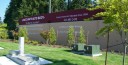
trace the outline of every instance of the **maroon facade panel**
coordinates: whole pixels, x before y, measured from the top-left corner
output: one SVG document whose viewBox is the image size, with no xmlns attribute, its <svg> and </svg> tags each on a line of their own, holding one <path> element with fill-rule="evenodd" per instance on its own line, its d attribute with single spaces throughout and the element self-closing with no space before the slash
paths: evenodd
<svg viewBox="0 0 128 65">
<path fill-rule="evenodd" d="M 79 10 L 74 10 L 59 12 L 49 14 L 45 14 L 33 16 L 29 17 L 21 18 L 19 22 L 20 25 L 24 25 L 35 24 L 47 23 L 60 22 L 65 22 L 80 21 L 84 21 L 82 20 L 92 17 L 94 17 L 92 16 L 99 12 L 100 12 L 104 11 L 102 9 L 92 10 L 91 11 L 86 9 L 77 9 Z"/>
</svg>

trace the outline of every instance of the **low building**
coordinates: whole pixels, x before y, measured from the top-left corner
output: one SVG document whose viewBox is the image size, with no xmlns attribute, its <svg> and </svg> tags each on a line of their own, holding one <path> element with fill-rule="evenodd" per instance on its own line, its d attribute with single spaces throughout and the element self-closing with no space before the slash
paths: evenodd
<svg viewBox="0 0 128 65">
<path fill-rule="evenodd" d="M 35 40 L 41 41 L 44 42 L 44 40 L 40 35 L 40 34 L 42 31 L 46 31 L 48 30 L 52 27 L 54 28 L 57 34 L 57 44 L 60 44 L 67 45 L 68 41 L 67 43 L 67 33 L 70 26 L 73 26 L 75 30 L 75 40 L 77 44 L 77 40 L 79 36 L 79 32 L 81 25 L 85 31 L 86 36 L 87 34 L 87 39 L 88 43 L 86 44 L 92 45 L 90 44 L 96 45 L 100 45 L 100 46 L 102 50 L 106 49 L 107 40 L 107 36 L 98 36 L 96 35 L 96 31 L 103 27 L 104 23 L 103 25 L 103 20 L 97 20 L 101 18 L 94 18 L 94 20 L 88 20 L 90 21 L 84 20 L 92 17 L 94 17 L 92 16 L 99 12 L 104 11 L 100 9 L 99 10 L 95 10 L 91 11 L 84 9 L 79 9 L 81 10 L 70 11 L 54 13 L 48 14 L 38 15 L 30 17 L 26 17 L 21 19 L 20 20 L 19 24 L 20 23 L 19 27 L 26 27 L 28 31 L 29 37 L 30 39 Z M 110 34 L 110 41 L 109 46 L 112 46 L 108 49 L 110 50 L 115 51 L 123 51 L 123 45 L 120 45 L 121 42 L 119 34 L 116 32 L 114 32 Z"/>
</svg>

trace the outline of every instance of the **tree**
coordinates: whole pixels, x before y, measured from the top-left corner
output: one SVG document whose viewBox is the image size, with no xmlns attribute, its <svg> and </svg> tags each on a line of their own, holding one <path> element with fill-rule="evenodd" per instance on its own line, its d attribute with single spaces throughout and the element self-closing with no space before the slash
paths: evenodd
<svg viewBox="0 0 128 65">
<path fill-rule="evenodd" d="M 7 23 L 7 26 L 8 30 L 15 30 L 17 26 L 18 24 L 19 26 L 19 19 L 25 17 L 32 16 L 40 14 L 48 13 L 48 9 L 49 3 L 48 2 L 50 1 L 46 0 L 11 0 L 9 5 L 7 9 L 6 8 L 4 23 Z M 58 12 L 66 10 L 66 4 L 65 0 L 52 0 L 52 12 Z"/>
<path fill-rule="evenodd" d="M 18 11 L 17 13 L 19 6 L 20 8 L 21 2 L 21 0 L 11 0 L 11 1 L 7 9 L 6 8 L 5 16 L 4 23 L 7 23 L 7 28 L 10 30 L 14 30 L 15 29 L 19 19 L 18 18 Z"/>
<path fill-rule="evenodd" d="M 7 23 L 7 26 L 8 30 L 15 30 L 16 28 L 19 24 L 19 19 L 25 17 L 27 17 L 40 14 L 48 13 L 49 1 L 50 0 L 11 0 L 9 5 L 7 9 L 6 8 L 4 23 Z M 68 2 L 65 1 L 67 0 L 51 0 L 52 2 L 52 13 L 57 12 L 63 11 L 67 10 L 67 6 L 69 11 L 70 10 L 85 8 L 89 5 L 88 4 L 87 0 L 68 0 Z M 88 0 L 89 2 L 92 0 Z"/>
<path fill-rule="evenodd" d="M 7 9 L 6 8 L 4 23 L 7 23 L 8 30 L 15 30 L 17 25 L 18 25 L 20 17 L 21 18 L 31 16 L 39 14 L 47 13 L 48 11 L 48 7 L 47 9 L 48 5 L 47 0 L 11 0 L 11 1 Z"/>
<path fill-rule="evenodd" d="M 85 0 L 72 0 L 71 4 L 70 9 L 71 10 L 79 9 L 86 8 L 87 4 Z"/>
<path fill-rule="evenodd" d="M 86 43 L 86 40 L 84 31 L 82 26 L 81 25 L 80 30 L 78 39 L 78 43 Z"/>
<path fill-rule="evenodd" d="M 52 12 L 56 12 L 65 11 L 67 7 L 65 0 L 52 0 L 52 5 L 51 3 L 52 7 Z"/>
<path fill-rule="evenodd" d="M 42 31 L 40 34 L 42 38 L 47 42 L 44 43 L 49 44 L 53 44 L 51 45 L 55 44 L 57 40 L 55 31 L 53 27 L 51 27 L 49 31 Z"/>
<path fill-rule="evenodd" d="M 49 33 L 50 40 L 50 44 L 52 44 L 52 45 L 56 43 L 57 40 L 56 33 L 53 27 L 51 28 L 50 29 L 50 35 Z"/>
<path fill-rule="evenodd" d="M 107 0 L 103 1 L 105 0 L 100 0 L 100 8 L 104 9 L 106 11 L 97 14 L 96 16 L 102 16 L 104 20 L 104 22 L 102 22 L 106 25 L 104 27 L 100 29 L 97 33 L 99 35 L 103 35 L 109 32 L 113 32 L 114 30 L 118 32 L 121 38 L 121 42 L 123 43 L 120 43 L 124 45 L 124 51 L 126 51 L 127 43 L 126 44 L 127 39 L 128 25 L 128 10 L 127 3 L 128 5 L 128 0 Z M 124 57 L 125 59 L 125 53 L 127 52 L 124 52 L 123 61 L 123 65 L 124 65 L 124 60 L 125 62 Z M 124 37 L 125 38 L 122 37 L 123 35 Z M 109 37 L 109 34 L 108 35 Z"/>
<path fill-rule="evenodd" d="M 48 31 L 42 31 L 40 34 L 42 38 L 47 42 L 44 43 L 49 44 L 50 32 Z"/>
<path fill-rule="evenodd" d="M 24 37 L 26 42 L 29 40 L 28 35 L 28 33 L 26 27 L 20 27 L 18 33 L 19 38 L 20 37 Z"/>
<path fill-rule="evenodd" d="M 71 4 L 71 2 L 73 1 L 69 0 L 67 2 L 67 10 L 70 10 Z"/>
<path fill-rule="evenodd" d="M 68 38 L 68 43 L 71 48 L 71 45 L 75 43 L 75 37 L 74 32 L 74 28 L 75 27 L 71 26 L 70 27 L 68 30 L 68 36 L 67 40 Z"/>
<path fill-rule="evenodd" d="M 59 13 L 60 11 L 64 11 L 67 10 L 67 6 L 65 0 L 58 0 L 58 6 L 57 4 L 58 8 Z"/>
<path fill-rule="evenodd" d="M 2 23 L 1 16 L 0 18 L 0 23 Z"/>
</svg>

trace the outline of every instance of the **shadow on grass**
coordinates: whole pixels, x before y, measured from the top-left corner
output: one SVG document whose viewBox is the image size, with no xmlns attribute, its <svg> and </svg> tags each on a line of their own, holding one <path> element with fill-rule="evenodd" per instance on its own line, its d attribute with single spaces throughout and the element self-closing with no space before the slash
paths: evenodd
<svg viewBox="0 0 128 65">
<path fill-rule="evenodd" d="M 78 51 L 68 50 L 64 50 L 64 51 L 76 54 L 80 55 L 84 55 L 84 51 Z"/>
<path fill-rule="evenodd" d="M 63 50 L 67 52 L 72 52 L 72 50 Z"/>
<path fill-rule="evenodd" d="M 53 62 L 52 64 L 46 64 L 49 65 L 79 65 L 77 64 L 70 63 L 68 60 L 61 60 L 51 59 L 43 58 Z"/>
</svg>

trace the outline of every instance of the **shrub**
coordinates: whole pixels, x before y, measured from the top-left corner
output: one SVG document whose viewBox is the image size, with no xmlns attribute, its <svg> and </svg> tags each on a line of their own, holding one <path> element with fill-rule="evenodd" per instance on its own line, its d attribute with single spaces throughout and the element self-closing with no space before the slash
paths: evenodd
<svg viewBox="0 0 128 65">
<path fill-rule="evenodd" d="M 68 43 L 71 48 L 71 45 L 75 43 L 75 39 L 74 30 L 73 26 L 69 26 L 71 27 L 68 29 L 68 36 L 67 40 L 68 38 Z"/>
<path fill-rule="evenodd" d="M 78 43 L 86 43 L 86 39 L 83 28 L 84 27 L 80 27 L 80 30 L 78 39 Z"/>
<path fill-rule="evenodd" d="M 19 38 L 18 33 L 19 32 L 14 31 L 12 31 L 12 33 L 14 40 L 18 40 L 18 36 Z"/>
<path fill-rule="evenodd" d="M 51 28 L 50 29 L 50 35 L 49 33 L 50 40 L 49 41 L 51 45 L 52 43 L 52 45 L 56 43 L 57 40 L 56 33 L 53 27 Z"/>
<path fill-rule="evenodd" d="M 49 40 L 50 32 L 48 31 L 42 31 L 40 34 L 42 38 L 46 41 L 46 44 L 49 44 Z"/>
<path fill-rule="evenodd" d="M 3 39 L 7 39 L 8 37 L 8 35 L 7 30 L 2 30 L 4 31 L 0 31 L 0 38 Z"/>
<path fill-rule="evenodd" d="M 42 31 L 40 34 L 42 38 L 46 41 L 46 44 L 53 44 L 51 45 L 55 44 L 57 39 L 56 38 L 56 34 L 54 28 L 52 26 L 52 29 L 51 27 L 49 31 Z"/>
<path fill-rule="evenodd" d="M 25 43 L 28 39 L 29 41 L 28 37 L 28 33 L 26 27 L 20 27 L 18 33 L 19 38 L 20 37 L 24 37 L 25 39 Z"/>
<path fill-rule="evenodd" d="M 34 45 L 38 45 L 40 43 L 38 41 L 34 41 L 34 40 L 30 42 Z"/>
<path fill-rule="evenodd" d="M 8 26 L 5 24 L 0 23 L 0 38 L 3 39 L 7 39 L 8 37 L 8 33 L 6 28 Z"/>
</svg>

